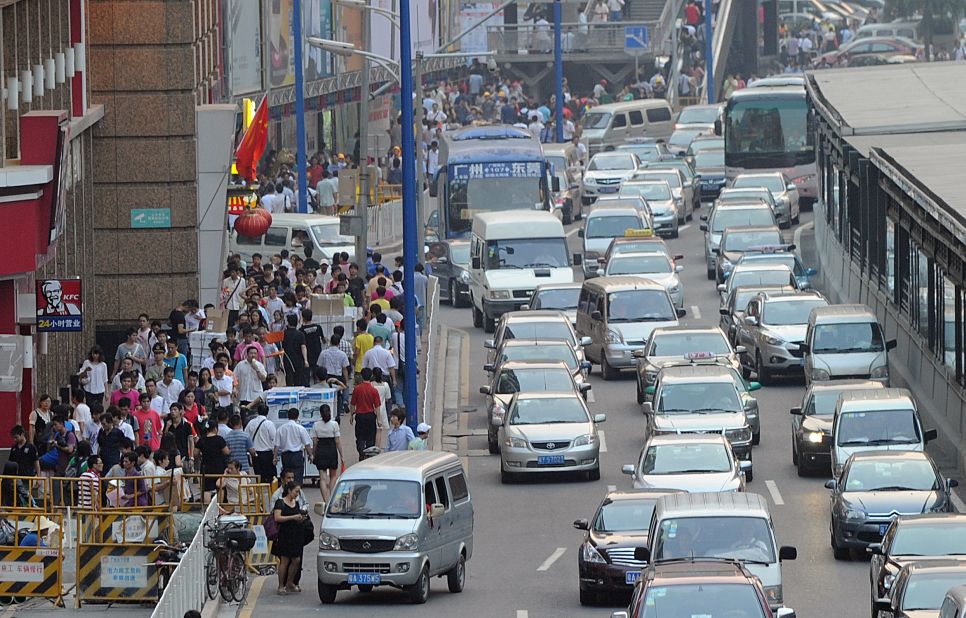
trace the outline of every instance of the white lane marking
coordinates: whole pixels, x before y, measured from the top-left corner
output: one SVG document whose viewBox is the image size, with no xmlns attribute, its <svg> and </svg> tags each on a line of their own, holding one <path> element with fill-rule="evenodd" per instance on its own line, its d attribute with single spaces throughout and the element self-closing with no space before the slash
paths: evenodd
<svg viewBox="0 0 966 618">
<path fill-rule="evenodd" d="M 966 513 L 966 505 L 960 497 L 955 493 L 951 492 L 950 496 L 953 504 L 955 508 L 957 513 Z"/>
<path fill-rule="evenodd" d="M 596 401 L 596 397 L 595 397 L 593 389 L 592 388 L 589 392 L 588 390 L 586 402 L 589 403 L 595 403 Z"/>
<path fill-rule="evenodd" d="M 516 618 L 528 618 L 528 611 L 526 610 L 517 610 L 516 613 Z"/>
<path fill-rule="evenodd" d="M 695 305 L 691 306 L 692 317 L 695 319 L 699 320 L 703 317 L 702 316 L 699 306 Z"/>
<path fill-rule="evenodd" d="M 616 491 L 616 485 L 608 485 L 607 487 L 607 491 L 610 492 Z"/>
<path fill-rule="evenodd" d="M 800 256 L 801 254 L 801 235 L 806 229 L 810 229 L 814 227 L 814 220 L 807 223 L 799 226 L 795 231 L 793 235 L 793 239 L 796 246 L 796 250 Z"/>
<path fill-rule="evenodd" d="M 774 502 L 778 507 L 785 504 L 776 482 L 773 480 L 766 480 L 765 484 Z"/>
<path fill-rule="evenodd" d="M 566 547 L 558 547 L 536 570 L 539 572 L 543 572 L 549 570 L 554 563 L 566 552 Z"/>
<path fill-rule="evenodd" d="M 604 430 L 599 430 L 598 433 L 600 445 L 599 452 L 603 453 L 607 452 L 606 436 Z"/>
<path fill-rule="evenodd" d="M 568 238 L 572 236 L 578 232 L 579 230 L 583 229 L 583 226 L 579 226 L 572 229 L 565 234 Z M 520 610 L 523 611 L 525 610 Z"/>
<path fill-rule="evenodd" d="M 691 227 L 691 224 L 687 224 L 679 226 L 678 231 L 679 233 L 685 231 Z"/>
</svg>

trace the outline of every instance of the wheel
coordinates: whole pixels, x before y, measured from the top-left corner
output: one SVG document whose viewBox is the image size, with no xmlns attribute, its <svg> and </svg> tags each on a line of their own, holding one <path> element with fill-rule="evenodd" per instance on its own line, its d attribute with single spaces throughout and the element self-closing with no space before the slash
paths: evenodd
<svg viewBox="0 0 966 618">
<path fill-rule="evenodd" d="M 760 353 L 756 353 L 756 372 L 758 376 L 758 381 L 763 385 L 770 385 L 773 381 L 772 374 L 768 369 L 764 367 L 763 362 L 761 358 Z"/>
<path fill-rule="evenodd" d="M 792 460 L 792 464 L 796 466 L 801 466 L 799 459 L 797 446 L 797 442 L 793 436 L 792 441 L 792 446 L 791 450 Z M 800 468 L 799 470 L 799 476 L 802 476 Z"/>
<path fill-rule="evenodd" d="M 462 552 L 457 563 L 447 574 L 446 573 L 448 589 L 450 593 L 459 593 L 463 591 L 465 583 L 465 556 Z"/>
<path fill-rule="evenodd" d="M 475 303 L 472 308 L 473 318 L 473 326 L 477 328 L 483 327 L 484 317 L 482 312 L 476 308 Z"/>
<path fill-rule="evenodd" d="M 247 595 L 249 582 L 247 570 L 244 558 L 241 553 L 235 552 L 230 555 L 228 569 L 228 574 L 229 590 L 232 600 L 239 603 L 243 602 Z"/>
<path fill-rule="evenodd" d="M 618 371 L 610 367 L 607 361 L 605 353 L 601 353 L 601 370 L 602 376 L 604 380 L 613 380 L 617 378 L 619 373 Z"/>
<path fill-rule="evenodd" d="M 335 602 L 338 590 L 335 586 L 325 584 L 320 581 L 318 584 L 318 591 L 320 602 L 323 604 L 332 604 Z"/>
<path fill-rule="evenodd" d="M 715 269 L 712 267 L 713 268 L 708 268 L 707 273 L 707 279 L 710 280 L 714 280 L 716 277 L 715 273 Z"/>
<path fill-rule="evenodd" d="M 483 329 L 485 333 L 490 334 L 494 333 L 495 331 L 496 320 L 490 318 L 484 314 L 483 319 Z"/>
<path fill-rule="evenodd" d="M 363 585 L 359 585 L 358 588 L 359 592 L 364 593 L 368 593 L 372 591 L 374 586 L 370 584 L 365 584 Z"/>
<path fill-rule="evenodd" d="M 598 481 L 601 477 L 599 465 L 595 468 L 588 472 L 588 481 Z"/>
<path fill-rule="evenodd" d="M 644 389 L 642 389 L 639 376 L 636 382 L 636 399 L 638 404 L 643 404 L 645 401 L 645 396 Z"/>
<path fill-rule="evenodd" d="M 210 600 L 214 600 L 218 594 L 219 574 L 217 562 L 217 558 L 215 553 L 209 553 L 206 560 L 205 573 L 205 586 L 207 595 Z"/>
<path fill-rule="evenodd" d="M 780 229 L 788 229 L 791 227 L 791 223 L 788 221 L 779 224 Z"/>
<path fill-rule="evenodd" d="M 833 532 L 830 532 L 830 540 L 833 553 L 835 560 L 849 560 L 851 556 L 849 550 L 846 548 L 840 548 L 837 544 Z"/>
<path fill-rule="evenodd" d="M 563 210 L 562 219 L 562 224 L 567 225 L 572 224 L 574 219 L 573 212 L 573 207 L 572 203 L 569 199 L 565 205 Z"/>
<path fill-rule="evenodd" d="M 753 469 L 749 469 L 745 474 L 745 479 L 747 483 L 751 483 L 753 480 Z"/>
<path fill-rule="evenodd" d="M 740 363 L 742 377 L 747 380 L 750 379 L 752 373 L 750 369 L 746 367 L 743 363 Z"/>
<path fill-rule="evenodd" d="M 580 604 L 584 606 L 596 606 L 599 602 L 599 595 L 595 592 L 589 591 L 581 589 L 579 592 Z"/>
<path fill-rule="evenodd" d="M 676 228 L 671 232 L 670 237 L 671 238 L 679 238 L 679 230 L 680 229 Z"/>
<path fill-rule="evenodd" d="M 677 219 L 679 225 L 682 225 L 686 223 L 687 219 L 687 215 L 686 214 L 677 218 L 679 219 Z"/>
<path fill-rule="evenodd" d="M 515 480 L 514 474 L 506 470 L 503 466 L 501 461 L 501 472 L 500 476 L 501 484 L 512 484 Z"/>
<path fill-rule="evenodd" d="M 752 445 L 756 446 L 760 444 L 760 431 L 758 432 L 753 433 L 752 441 Z"/>
<path fill-rule="evenodd" d="M 430 578 L 428 566 L 424 566 L 420 573 L 417 583 L 411 586 L 407 586 L 406 590 L 410 597 L 410 601 L 414 604 L 424 604 L 428 598 L 430 590 Z"/>
<path fill-rule="evenodd" d="M 448 289 L 448 293 L 449 301 L 451 306 L 456 307 L 457 303 L 455 291 L 455 282 L 452 280 L 450 280 L 447 287 Z"/>
<path fill-rule="evenodd" d="M 792 223 L 796 224 L 797 226 L 800 222 L 800 211 L 792 218 Z"/>
<path fill-rule="evenodd" d="M 488 449 L 490 454 L 499 454 L 500 450 L 498 441 L 497 436 L 488 434 Z"/>
</svg>

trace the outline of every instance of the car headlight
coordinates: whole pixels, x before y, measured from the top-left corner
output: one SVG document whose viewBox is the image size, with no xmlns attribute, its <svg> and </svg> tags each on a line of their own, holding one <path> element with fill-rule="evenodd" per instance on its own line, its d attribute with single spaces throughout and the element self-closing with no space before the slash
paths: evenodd
<svg viewBox="0 0 966 618">
<path fill-rule="evenodd" d="M 574 440 L 572 446 L 576 447 L 592 445 L 596 443 L 596 437 L 592 434 L 586 434 L 581 436 L 580 436 Z"/>
<path fill-rule="evenodd" d="M 767 600 L 770 606 L 781 605 L 783 597 L 781 584 L 776 586 L 765 586 L 763 589 Z"/>
<path fill-rule="evenodd" d="M 728 440 L 734 442 L 741 442 L 750 441 L 752 438 L 752 432 L 751 428 L 746 426 L 746 427 L 735 429 L 730 429 L 726 430 L 725 435 Z"/>
<path fill-rule="evenodd" d="M 599 563 L 606 564 L 606 560 L 601 555 L 589 542 L 584 542 L 581 547 L 581 557 L 584 562 L 593 563 Z"/>
<path fill-rule="evenodd" d="M 811 372 L 811 379 L 817 381 L 825 381 L 830 379 L 830 376 L 829 372 L 823 369 L 813 368 Z"/>
<path fill-rule="evenodd" d="M 331 550 L 336 551 L 340 550 L 340 544 L 338 538 L 326 532 L 322 531 L 319 536 L 319 550 Z"/>
<path fill-rule="evenodd" d="M 889 370 L 887 365 L 883 365 L 873 369 L 871 372 L 870 377 L 874 379 L 885 379 L 889 378 Z"/>
<path fill-rule="evenodd" d="M 470 280 L 470 275 L 468 271 L 461 271 L 459 275 L 459 278 L 461 282 L 465 284 L 469 284 Z"/>
<path fill-rule="evenodd" d="M 824 435 L 820 432 L 807 432 L 806 437 L 807 441 L 814 444 L 818 444 L 822 442 Z"/>
<path fill-rule="evenodd" d="M 510 436 L 504 440 L 504 445 L 511 448 L 527 448 L 528 445 L 526 439 L 518 437 L 514 437 Z"/>
<path fill-rule="evenodd" d="M 617 331 L 609 329 L 605 338 L 605 343 L 613 344 L 622 343 L 623 341 L 621 334 Z"/>
<path fill-rule="evenodd" d="M 762 337 L 767 344 L 772 345 L 779 346 L 785 344 L 784 340 L 779 337 L 770 334 L 766 334 Z"/>
<path fill-rule="evenodd" d="M 509 290 L 489 290 L 486 295 L 491 299 L 508 299 L 512 296 Z"/>
<path fill-rule="evenodd" d="M 394 551 L 417 551 L 419 538 L 417 534 L 407 534 L 400 537 L 396 540 L 394 547 Z"/>
<path fill-rule="evenodd" d="M 866 514 L 863 510 L 855 508 L 849 507 L 845 509 L 845 519 L 851 521 L 864 521 L 868 518 Z"/>
<path fill-rule="evenodd" d="M 593 176 L 589 176 L 584 178 L 584 183 L 588 185 L 591 185 L 596 184 L 596 180 Z"/>
</svg>

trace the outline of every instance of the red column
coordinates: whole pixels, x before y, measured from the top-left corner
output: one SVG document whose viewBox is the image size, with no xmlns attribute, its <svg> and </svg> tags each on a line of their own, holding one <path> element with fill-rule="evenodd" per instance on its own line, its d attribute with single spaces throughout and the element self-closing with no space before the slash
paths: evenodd
<svg viewBox="0 0 966 618">
<path fill-rule="evenodd" d="M 27 416 L 23 415 L 20 399 L 25 399 L 27 403 L 27 414 L 29 415 L 31 392 L 30 375 L 25 371 L 23 386 L 25 396 L 21 398 L 21 393 L 11 392 L 0 392 L 0 445 L 5 447 L 11 445 L 10 428 L 17 423 L 26 422 Z M 16 293 L 14 279 L 2 279 L 0 283 L 0 333 L 7 334 L 18 333 L 16 309 Z"/>
</svg>

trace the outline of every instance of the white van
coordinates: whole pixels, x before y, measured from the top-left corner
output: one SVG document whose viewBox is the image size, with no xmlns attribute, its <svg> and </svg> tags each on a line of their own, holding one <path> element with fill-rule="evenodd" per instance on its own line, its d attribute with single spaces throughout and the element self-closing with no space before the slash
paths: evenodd
<svg viewBox="0 0 966 618">
<path fill-rule="evenodd" d="M 841 379 L 879 380 L 885 386 L 890 385 L 887 352 L 896 346 L 896 340 L 887 341 L 875 315 L 868 306 L 857 304 L 842 304 L 812 308 L 809 317 L 804 344 L 799 344 L 804 352 L 804 371 L 807 383 Z"/>
<path fill-rule="evenodd" d="M 587 111 L 581 122 L 582 128 L 581 138 L 591 155 L 601 151 L 611 150 L 634 139 L 646 137 L 666 140 L 674 130 L 673 112 L 665 99 L 643 99 L 596 106 Z"/>
<path fill-rule="evenodd" d="M 290 213 L 278 213 L 272 215 L 272 224 L 266 233 L 258 237 L 250 237 L 242 236 L 232 231 L 229 242 L 229 252 L 241 255 L 244 260 L 250 260 L 253 254 L 259 253 L 265 258 L 263 263 L 268 263 L 268 258 L 286 249 L 291 253 L 302 256 L 307 245 L 313 248 L 313 258 L 331 260 L 335 253 L 348 252 L 351 261 L 355 259 L 354 237 L 341 235 L 340 230 L 340 221 L 338 217 L 325 215 Z"/>
<path fill-rule="evenodd" d="M 767 501 L 764 497 L 753 493 L 730 492 L 724 493 L 676 494 L 659 498 L 651 520 L 648 537 L 650 546 L 641 557 L 653 563 L 666 559 L 727 558 L 744 561 L 747 568 L 760 579 L 768 602 L 773 611 L 783 605 L 781 561 L 797 559 L 797 548 L 789 546 L 778 547 Z"/>
<path fill-rule="evenodd" d="M 575 280 L 566 237 L 561 221 L 548 212 L 523 210 L 477 213 L 473 219 L 470 253 L 470 292 L 474 326 L 483 327 L 486 333 L 493 332 L 496 320 L 505 313 L 522 309 L 538 285 L 550 283 L 570 283 Z M 579 264 L 582 256 L 574 254 L 573 262 Z"/>
<path fill-rule="evenodd" d="M 912 393 L 905 388 L 885 388 L 881 389 L 842 392 L 837 401 L 833 420 L 831 458 L 833 477 L 837 479 L 850 455 L 860 451 L 923 451 L 926 443 L 938 437 L 936 429 L 924 430 Z"/>
<path fill-rule="evenodd" d="M 360 462 L 346 469 L 339 478 L 320 525 L 317 564 L 319 598 L 323 604 L 333 604 L 339 591 L 356 587 L 367 592 L 375 586 L 385 585 L 405 590 L 414 604 L 427 602 L 432 577 L 446 577 L 449 591 L 458 594 L 465 587 L 466 563 L 471 557 L 473 549 L 473 507 L 465 473 L 457 455 L 436 451 L 404 451 L 384 453 Z"/>
</svg>

